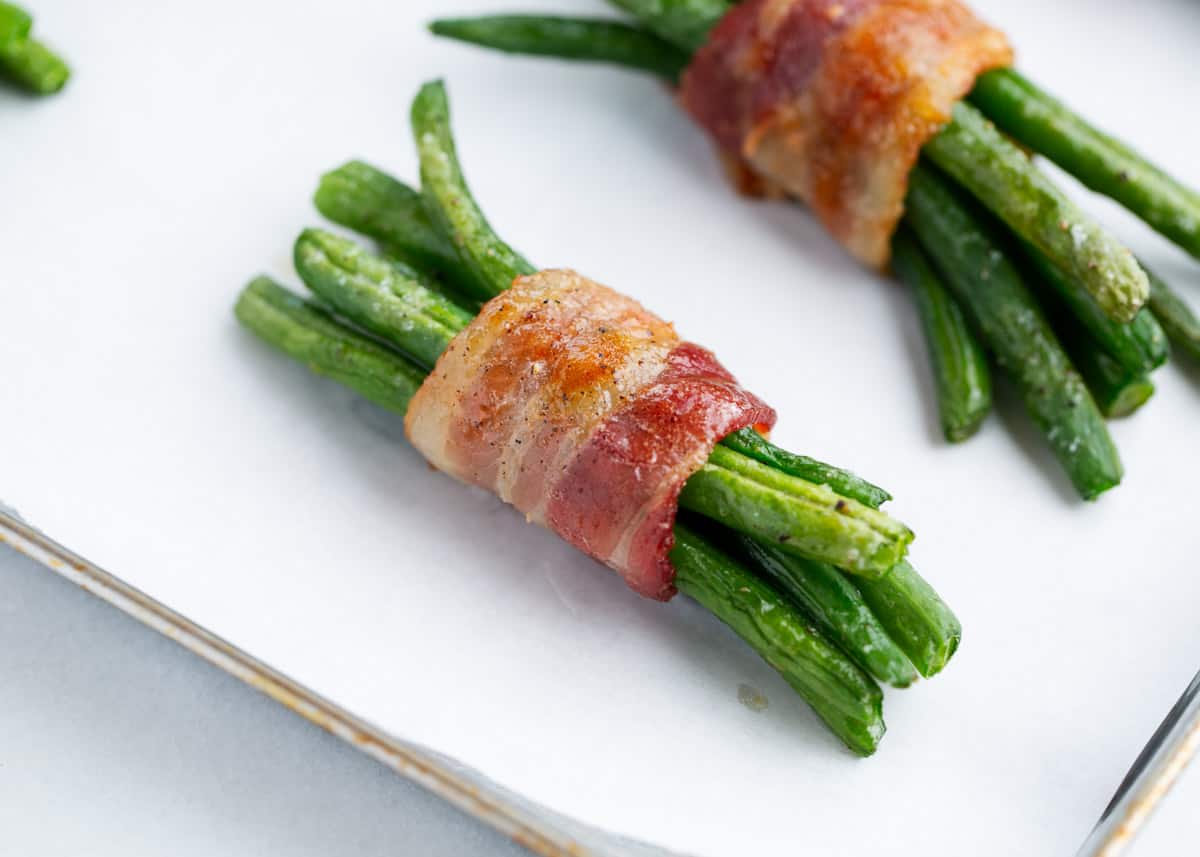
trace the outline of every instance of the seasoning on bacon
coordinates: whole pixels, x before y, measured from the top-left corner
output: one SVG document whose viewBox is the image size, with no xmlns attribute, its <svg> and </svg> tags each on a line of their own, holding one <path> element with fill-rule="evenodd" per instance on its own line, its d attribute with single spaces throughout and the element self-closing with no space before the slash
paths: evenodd
<svg viewBox="0 0 1200 857">
<path fill-rule="evenodd" d="M 829 230 L 856 257 L 875 268 L 887 265 L 891 236 L 902 214 L 907 178 L 921 148 L 949 119 L 954 104 L 968 93 L 980 72 L 1012 63 L 1012 52 L 1004 34 L 986 25 L 958 0 L 743 0 L 721 20 L 684 74 L 681 89 L 682 104 L 737 164 L 808 203 Z"/>
<path fill-rule="evenodd" d="M 668 559 L 679 492 L 687 478 L 701 467 L 721 437 L 748 426 L 770 429 L 776 412 L 741 387 L 708 350 L 680 340 L 672 327 L 628 298 L 568 270 L 549 270 L 516 279 L 512 287 L 486 304 L 474 321 L 454 338 L 412 400 L 405 421 L 407 437 L 434 466 L 462 481 L 489 489 L 584 552 L 616 569 L 637 593 L 664 601 L 674 595 L 674 571 Z"/>
</svg>

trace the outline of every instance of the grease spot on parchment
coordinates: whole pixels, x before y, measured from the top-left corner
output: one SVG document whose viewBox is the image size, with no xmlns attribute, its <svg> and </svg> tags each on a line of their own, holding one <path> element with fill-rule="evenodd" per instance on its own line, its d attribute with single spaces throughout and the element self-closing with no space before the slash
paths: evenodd
<svg viewBox="0 0 1200 857">
<path fill-rule="evenodd" d="M 746 683 L 742 683 L 738 685 L 737 692 L 738 699 L 741 704 L 748 709 L 756 713 L 760 713 L 768 707 L 768 699 L 762 691 Z"/>
</svg>

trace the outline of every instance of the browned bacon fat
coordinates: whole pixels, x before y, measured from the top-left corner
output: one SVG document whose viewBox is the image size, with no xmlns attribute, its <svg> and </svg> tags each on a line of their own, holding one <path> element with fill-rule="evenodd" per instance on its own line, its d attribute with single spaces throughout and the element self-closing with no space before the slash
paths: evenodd
<svg viewBox="0 0 1200 857">
<path fill-rule="evenodd" d="M 776 413 L 740 386 L 708 350 L 678 339 L 672 326 L 643 309 L 638 303 L 569 270 L 550 270 L 517 279 L 509 290 L 487 303 L 473 322 L 453 339 L 409 405 L 405 432 L 430 463 L 459 480 L 484 487 L 591 556 L 615 568 L 639 594 L 665 601 L 674 594 L 672 567 L 668 559 L 679 492 L 686 479 L 702 465 L 720 438 L 745 426 L 771 427 Z"/>
<path fill-rule="evenodd" d="M 716 27 L 683 76 L 681 95 L 684 106 L 730 156 L 740 159 L 758 175 L 808 203 L 829 230 L 852 254 L 869 265 L 882 268 L 889 258 L 891 235 L 901 217 L 908 176 L 922 145 L 948 121 L 953 104 L 967 94 L 980 72 L 1012 63 L 1012 52 L 1003 34 L 983 23 L 958 0 L 745 0 L 734 7 Z"/>
</svg>

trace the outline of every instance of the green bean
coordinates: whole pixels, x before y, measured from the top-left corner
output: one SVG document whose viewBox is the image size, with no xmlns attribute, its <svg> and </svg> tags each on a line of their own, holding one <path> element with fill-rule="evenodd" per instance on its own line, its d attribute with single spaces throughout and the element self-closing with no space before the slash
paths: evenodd
<svg viewBox="0 0 1200 857">
<path fill-rule="evenodd" d="M 1025 255 L 1038 276 L 1034 278 L 1038 285 L 1047 286 L 1077 319 L 1096 344 L 1130 375 L 1144 375 L 1166 362 L 1169 355 L 1168 339 L 1162 328 L 1148 308 L 1142 308 L 1130 323 L 1115 322 L 1102 311 L 1076 283 L 1035 249 L 1027 246 Z"/>
<path fill-rule="evenodd" d="M 52 94 L 62 89 L 70 75 L 70 70 L 64 61 L 44 44 L 29 37 L 32 26 L 32 18 L 24 9 L 0 0 L 0 75 L 8 79 L 35 94 Z"/>
<path fill-rule="evenodd" d="M 979 76 L 969 100 L 1000 128 L 1024 145 L 1053 161 L 1088 187 L 1117 201 L 1153 228 L 1195 256 L 1200 257 L 1200 193 L 1185 186 L 1127 146 L 1099 130 L 1013 69 L 997 69 Z"/>
<path fill-rule="evenodd" d="M 448 279 L 459 287 L 469 290 L 475 281 L 472 272 L 461 261 L 452 243 L 444 238 L 432 224 L 419 192 L 371 165 L 360 161 L 350 161 L 322 176 L 313 199 L 317 208 L 327 219 L 377 240 L 387 254 L 398 257 L 418 268 Z"/>
<path fill-rule="evenodd" d="M 1064 336 L 1064 343 L 1073 362 L 1084 379 L 1103 416 L 1111 419 L 1129 416 L 1147 402 L 1155 392 L 1154 384 L 1148 376 L 1131 373 L 1098 348 L 1087 338 L 1076 340 Z"/>
<path fill-rule="evenodd" d="M 1146 371 L 1128 368 L 1112 356 L 1096 339 L 1080 318 L 1073 313 L 1070 303 L 1056 292 L 1047 292 L 1041 296 L 1044 309 L 1058 338 L 1076 369 L 1085 382 L 1100 412 L 1108 419 L 1128 416 L 1145 404 L 1156 390 Z M 1139 318 L 1150 311 L 1144 308 L 1139 314 Z"/>
<path fill-rule="evenodd" d="M 47 95 L 56 93 L 64 87 L 70 76 L 70 69 L 64 60 L 44 44 L 36 40 L 17 38 L 0 45 L 0 71 L 8 78 L 34 94 Z"/>
<path fill-rule="evenodd" d="M 1001 366 L 1016 382 L 1028 411 L 1083 499 L 1092 499 L 1119 483 L 1124 471 L 1103 419 L 1080 376 L 1073 368 L 1032 294 L 1007 256 L 1004 246 L 990 226 L 955 193 L 948 181 L 921 163 L 911 172 L 906 219 Z"/>
<path fill-rule="evenodd" d="M 1148 298 L 1149 284 L 1132 254 L 1072 202 L 1023 153 L 972 107 L 960 102 L 953 108 L 953 121 L 924 145 L 923 153 L 970 192 L 1007 225 L 1081 285 L 1106 314 L 1118 322 L 1129 322 Z"/>
<path fill-rule="evenodd" d="M 766 583 L 683 524 L 675 524 L 676 544 L 669 557 L 676 570 L 675 584 L 679 591 L 699 602 L 745 640 L 798 692 L 837 736 L 854 752 L 864 756 L 874 753 L 886 729 L 882 716 L 882 694 L 877 684 L 851 660 L 827 640 Z"/>
<path fill-rule="evenodd" d="M 32 27 L 32 18 L 24 9 L 0 0 L 0 46 L 4 46 L 13 40 L 26 39 Z"/>
<path fill-rule="evenodd" d="M 295 242 L 294 260 L 297 271 L 310 289 L 355 323 L 395 345 L 417 364 L 429 371 L 454 336 L 471 322 L 472 315 L 437 293 L 430 291 L 393 263 L 365 251 L 353 242 L 320 230 L 308 229 Z"/>
<path fill-rule="evenodd" d="M 949 442 L 961 442 L 974 435 L 991 409 L 991 383 L 986 354 L 955 301 L 906 227 L 902 226 L 893 239 L 892 265 L 897 274 L 913 291 L 934 376 L 941 424 L 944 436 Z"/>
<path fill-rule="evenodd" d="M 710 31 L 730 9 L 732 4 L 726 0 L 610 0 L 611 4 L 634 16 L 638 21 L 664 39 L 691 54 L 705 43 Z"/>
<path fill-rule="evenodd" d="M 424 371 L 393 351 L 337 322 L 323 309 L 300 298 L 266 277 L 258 277 L 245 287 L 235 306 L 235 315 L 242 324 L 266 341 L 317 372 L 353 389 L 382 407 L 403 414 L 425 375 Z"/>
<path fill-rule="evenodd" d="M 680 495 L 680 505 L 720 522 L 734 530 L 773 543 L 784 551 L 834 565 L 852 574 L 876 577 L 887 573 L 902 558 L 913 536 L 908 528 L 883 513 L 839 495 L 826 486 L 814 484 L 786 474 L 722 446 L 715 447 L 706 463 L 687 480 Z"/>
<path fill-rule="evenodd" d="M 960 621 L 928 583 L 905 561 L 901 561 L 888 575 L 877 579 L 857 577 L 852 581 L 890 636 L 903 650 L 922 675 L 928 679 L 944 668 L 958 648 L 962 632 Z"/>
<path fill-rule="evenodd" d="M 609 63 L 649 72 L 674 82 L 688 61 L 688 55 L 671 44 L 640 28 L 612 20 L 561 17 L 544 15 L 498 15 L 465 19 L 443 19 L 432 22 L 429 27 L 433 34 L 510 53 L 547 56 L 565 59 Z"/>
<path fill-rule="evenodd" d="M 1200 319 L 1184 301 L 1164 280 L 1151 270 L 1143 266 L 1147 273 L 1151 284 L 1150 308 L 1171 341 L 1176 347 L 1196 360 L 1200 360 Z"/>
<path fill-rule="evenodd" d="M 788 598 L 813 620 L 821 631 L 841 648 L 876 680 L 898 687 L 907 687 L 917 680 L 919 674 L 906 655 L 891 638 L 852 582 L 832 566 L 791 555 L 749 537 L 741 537 L 740 546 L 781 594 Z"/>
<path fill-rule="evenodd" d="M 443 235 L 451 236 L 460 259 L 474 275 L 473 295 L 489 298 L 506 290 L 516 277 L 533 273 L 535 268 L 495 234 L 470 193 L 458 162 L 454 141 L 450 129 L 449 108 L 442 81 L 434 81 L 423 86 L 412 104 L 411 121 L 419 155 L 422 187 L 426 207 L 435 225 Z"/>
<path fill-rule="evenodd" d="M 473 317 L 480 309 L 485 302 L 469 296 L 452 284 L 440 273 L 421 265 L 419 260 L 395 245 L 382 245 L 378 242 L 381 255 L 400 275 L 416 282 L 426 289 L 448 300 L 459 308 L 467 312 Z"/>
<path fill-rule="evenodd" d="M 827 485 L 839 495 L 855 500 L 874 509 L 893 498 L 890 493 L 848 471 L 781 448 L 771 443 L 753 428 L 748 427 L 732 434 L 722 440 L 722 445 L 782 472 L 819 485 Z"/>
</svg>

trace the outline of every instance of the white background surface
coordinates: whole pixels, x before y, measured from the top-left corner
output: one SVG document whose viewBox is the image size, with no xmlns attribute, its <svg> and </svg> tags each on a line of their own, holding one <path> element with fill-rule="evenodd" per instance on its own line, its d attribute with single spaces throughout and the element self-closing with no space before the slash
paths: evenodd
<svg viewBox="0 0 1200 857">
<path fill-rule="evenodd" d="M 44 31 L 70 55 L 80 73 L 62 97 L 40 103 L 0 94 L 0 188 L 6 265 L 0 300 L 0 361 L 22 369 L 6 379 L 0 481 L 3 498 L 51 535 L 302 682 L 397 734 L 459 757 L 492 777 L 585 821 L 707 855 L 795 847 L 798 828 L 813 853 L 1068 853 L 1088 830 L 1129 761 L 1200 663 L 1190 486 L 1200 475 L 1193 449 L 1200 377 L 1169 367 L 1147 412 L 1114 429 L 1129 472 L 1125 485 L 1092 507 L 1079 505 L 1009 396 L 979 438 L 956 450 L 938 443 L 918 333 L 903 291 L 854 267 L 799 209 L 739 202 L 726 191 L 707 145 L 653 82 L 615 71 L 521 62 L 430 40 L 415 25 L 451 4 L 233 4 L 44 4 L 38 7 Z M 965 645 L 944 677 L 886 700 L 890 735 L 874 760 L 851 760 L 765 666 L 693 604 L 652 605 L 495 502 L 430 473 L 400 439 L 397 424 L 249 340 L 228 313 L 239 285 L 260 269 L 287 276 L 290 240 L 317 217 L 307 204 L 318 172 L 354 155 L 412 178 L 406 104 L 421 80 L 440 73 L 449 78 L 462 155 L 477 194 L 502 233 L 538 262 L 571 265 L 631 292 L 717 352 L 742 379 L 781 410 L 781 443 L 856 468 L 898 495 L 892 510 L 919 533 L 913 558 L 964 619 Z M 1200 10 L 1184 1 L 1105 7 L 1079 3 L 981 3 L 1015 38 L 1025 70 L 1198 186 L 1196 114 L 1183 108 L 1200 82 L 1193 51 Z M 1198 266 L 1107 206 L 1094 207 L 1194 299 L 1200 298 Z M 755 715 L 736 702 L 740 682 L 763 689 L 771 706 Z M 513 7 L 473 0 L 461 12 Z"/>
</svg>

